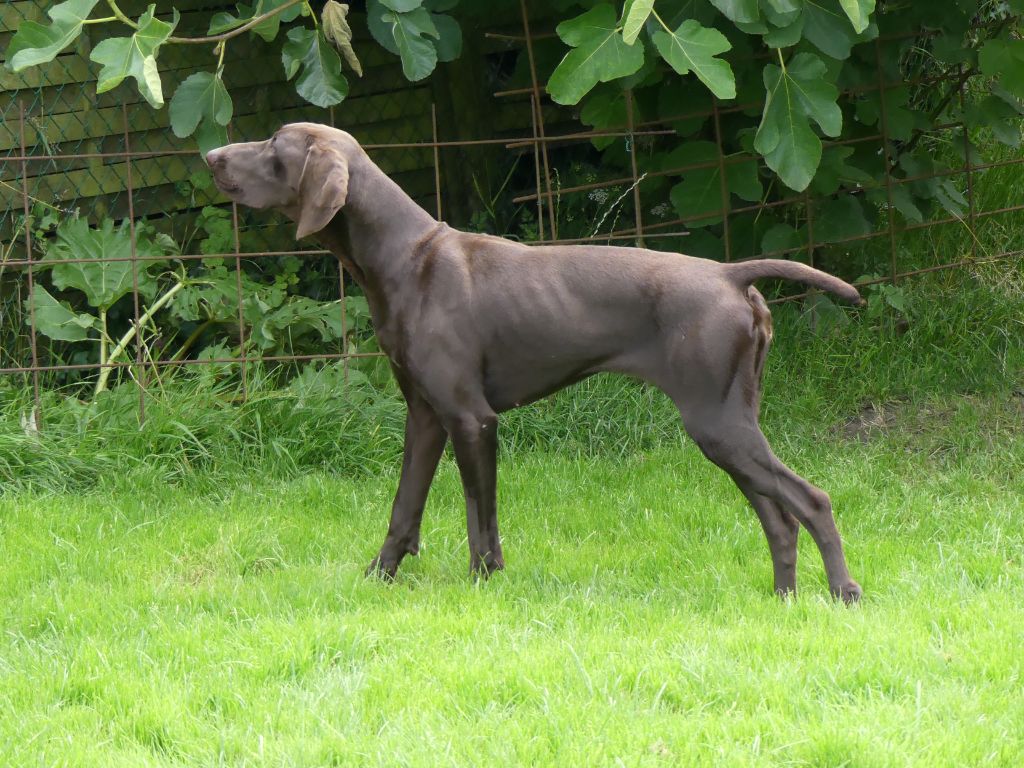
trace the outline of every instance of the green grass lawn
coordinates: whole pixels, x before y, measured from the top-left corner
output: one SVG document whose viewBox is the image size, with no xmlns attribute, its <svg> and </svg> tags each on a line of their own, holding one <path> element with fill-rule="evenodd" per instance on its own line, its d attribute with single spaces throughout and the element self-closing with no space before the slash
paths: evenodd
<svg viewBox="0 0 1024 768">
<path fill-rule="evenodd" d="M 251 371 L 245 403 L 231 380 L 203 370 L 153 385 L 140 428 L 137 390 L 125 382 L 92 405 L 45 391 L 42 433 L 23 429 L 32 388 L 0 380 L 0 767 L 71 766 L 702 766 L 1024 766 L 1024 273 L 1019 266 L 989 276 L 924 278 L 907 289 L 907 323 L 863 316 L 815 331 L 796 307 L 776 307 L 777 344 L 769 358 L 763 411 L 765 431 L 783 461 L 831 494 L 852 574 L 866 590 L 862 604 L 850 608 L 829 599 L 819 554 L 802 533 L 798 597 L 785 602 L 773 596 L 770 557 L 756 517 L 729 480 L 681 436 L 678 417 L 667 397 L 624 380 L 597 377 L 549 400 L 504 416 L 498 504 L 509 570 L 479 584 L 469 579 L 461 485 L 450 457 L 444 460 L 425 515 L 422 555 L 407 561 L 394 585 L 362 577 L 384 534 L 400 461 L 402 410 L 393 392 L 339 387 L 337 370 L 284 390 Z"/>
<path fill-rule="evenodd" d="M 1001 437 L 995 449 L 928 439 L 923 449 L 898 439 L 789 441 L 778 430 L 774 441 L 785 460 L 832 494 L 852 573 L 866 589 L 863 604 L 850 609 L 829 599 L 820 559 L 807 534 L 801 536 L 799 596 L 785 603 L 772 595 L 770 557 L 756 518 L 729 481 L 687 442 L 616 458 L 525 452 L 502 457 L 499 505 L 509 569 L 480 584 L 468 578 L 461 490 L 453 462 L 445 458 L 425 516 L 423 552 L 407 562 L 394 585 L 362 577 L 383 535 L 396 473 L 350 479 L 315 472 L 290 480 L 243 477 L 216 487 L 128 477 L 83 494 L 24 491 L 0 500 L 0 766 L 727 765 L 975 766 L 1024 764 L 1024 704 L 1021 651 L 1024 640 L 1024 486 L 1024 437 Z M 992 408 L 981 402 L 946 420 L 946 436 L 960 433 L 958 423 L 989 418 Z"/>
</svg>

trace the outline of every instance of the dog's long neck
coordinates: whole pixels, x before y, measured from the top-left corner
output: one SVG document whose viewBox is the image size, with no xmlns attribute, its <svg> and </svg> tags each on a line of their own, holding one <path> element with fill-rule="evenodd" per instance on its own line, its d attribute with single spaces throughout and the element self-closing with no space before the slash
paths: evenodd
<svg viewBox="0 0 1024 768">
<path fill-rule="evenodd" d="M 438 224 L 437 220 L 425 211 L 365 155 L 350 163 L 348 193 L 345 205 L 318 237 L 338 257 L 365 291 L 377 294 L 387 294 L 400 281 L 416 268 L 410 259 L 414 244 Z"/>
</svg>

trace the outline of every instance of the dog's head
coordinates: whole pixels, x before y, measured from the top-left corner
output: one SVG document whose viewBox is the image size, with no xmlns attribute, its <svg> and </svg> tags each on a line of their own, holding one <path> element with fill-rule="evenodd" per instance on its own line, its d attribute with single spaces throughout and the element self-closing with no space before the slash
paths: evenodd
<svg viewBox="0 0 1024 768">
<path fill-rule="evenodd" d="M 210 151 L 205 158 L 218 188 L 236 203 L 255 208 L 277 208 L 297 223 L 296 239 L 316 233 L 325 227 L 345 203 L 348 191 L 349 160 L 358 145 L 350 135 L 342 131 L 312 123 L 294 123 L 282 127 L 269 140 L 232 144 Z"/>
</svg>

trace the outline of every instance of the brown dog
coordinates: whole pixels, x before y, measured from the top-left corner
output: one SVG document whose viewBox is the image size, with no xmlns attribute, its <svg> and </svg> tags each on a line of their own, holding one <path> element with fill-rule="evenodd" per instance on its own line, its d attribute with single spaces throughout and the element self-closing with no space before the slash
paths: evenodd
<svg viewBox="0 0 1024 768">
<path fill-rule="evenodd" d="M 828 496 L 783 465 L 772 452 L 758 425 L 762 369 L 772 333 L 769 309 L 751 282 L 768 277 L 799 281 L 859 302 L 855 287 L 795 261 L 763 260 L 729 264 L 635 248 L 588 246 L 529 246 L 496 237 L 460 232 L 432 218 L 380 170 L 350 134 L 321 125 L 300 123 L 285 126 L 267 141 L 228 145 L 205 156 L 219 188 L 236 202 L 257 208 L 278 208 L 297 223 L 297 239 L 313 234 L 339 258 L 365 292 L 381 349 L 386 352 L 408 406 L 403 464 L 387 537 L 367 572 L 393 577 L 404 555 L 418 552 L 421 519 L 428 490 L 447 439 L 451 437 L 465 492 L 471 569 L 485 573 L 504 567 L 496 514 L 497 413 L 535 400 L 600 371 L 617 371 L 641 378 L 664 390 L 678 406 L 686 430 L 709 459 L 728 472 L 755 509 L 769 542 L 777 592 L 794 591 L 798 525 L 807 527 L 823 556 L 831 593 L 849 602 L 859 599 L 861 589 L 848 572 Z"/>
</svg>

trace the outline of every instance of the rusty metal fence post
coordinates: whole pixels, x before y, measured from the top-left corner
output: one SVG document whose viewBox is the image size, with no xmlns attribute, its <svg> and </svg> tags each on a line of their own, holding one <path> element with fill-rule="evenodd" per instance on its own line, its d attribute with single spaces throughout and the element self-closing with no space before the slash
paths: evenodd
<svg viewBox="0 0 1024 768">
<path fill-rule="evenodd" d="M 557 240 L 558 232 L 552 189 L 550 166 L 542 106 L 540 102 L 541 91 L 538 78 L 526 0 L 520 0 L 520 6 L 531 80 L 531 89 L 535 100 L 537 133 L 536 140 L 541 141 L 541 153 L 543 160 L 546 200 L 549 224 L 552 238 Z"/>
<path fill-rule="evenodd" d="M 718 159 L 718 167 L 721 207 L 723 222 L 724 257 L 726 263 L 732 260 L 729 217 L 730 211 L 730 193 L 728 187 L 724 149 L 724 143 L 721 130 L 721 123 L 718 98 L 712 94 L 712 101 L 715 141 Z"/>
<path fill-rule="evenodd" d="M 27 148 L 25 133 L 25 119 L 24 104 L 19 101 L 19 139 L 21 154 L 21 185 L 23 208 L 25 246 L 30 314 L 30 342 L 31 354 L 34 410 L 31 416 L 35 429 L 40 431 L 42 423 L 37 338 L 37 331 L 34 296 L 35 290 L 32 245 L 31 212 L 28 193 Z"/>
<path fill-rule="evenodd" d="M 628 89 L 625 93 L 627 116 L 627 123 L 626 150 L 629 155 L 632 178 L 632 189 L 635 213 L 635 221 L 636 245 L 643 247 L 644 243 L 643 221 L 640 188 L 641 178 L 638 173 L 637 154 L 634 119 L 634 107 L 632 90 Z"/>
<path fill-rule="evenodd" d="M 130 138 L 129 124 L 126 106 L 122 104 L 127 191 L 129 211 L 128 218 L 130 231 L 129 235 L 133 290 L 132 288 L 134 317 L 137 374 L 139 378 L 139 418 L 140 424 L 145 422 L 145 405 L 146 375 L 142 359 L 143 341 L 142 337 L 144 330 L 141 326 L 140 298 L 139 291 L 137 241 L 134 202 L 133 163 Z M 107 328 L 102 328 L 101 333 L 107 333 Z"/>
<path fill-rule="evenodd" d="M 888 109 L 885 96 L 886 92 L 886 87 L 882 63 L 881 42 L 876 37 L 875 44 L 875 57 L 878 82 L 878 90 L 880 110 L 881 143 L 882 147 L 887 199 L 887 214 L 890 251 L 890 280 L 895 285 L 899 277 L 897 259 L 895 216 L 895 208 L 893 194 L 893 160 L 891 156 L 889 138 Z"/>
</svg>

